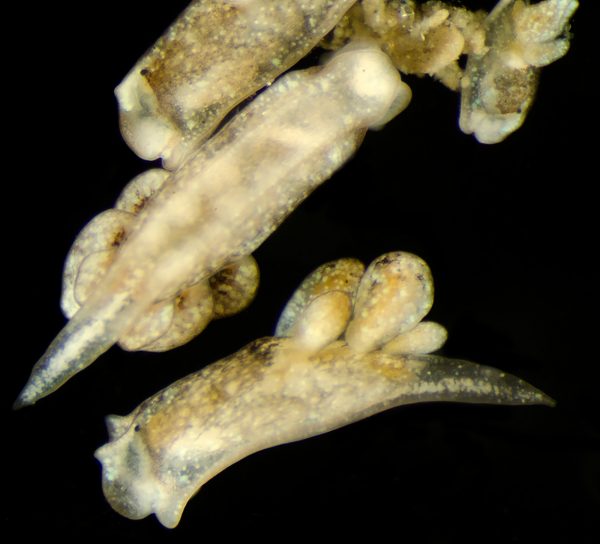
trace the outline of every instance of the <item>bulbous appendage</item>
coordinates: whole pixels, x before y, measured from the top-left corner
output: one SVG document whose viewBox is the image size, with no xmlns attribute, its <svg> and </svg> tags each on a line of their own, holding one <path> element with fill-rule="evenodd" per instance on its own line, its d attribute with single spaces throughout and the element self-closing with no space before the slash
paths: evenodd
<svg viewBox="0 0 600 544">
<path fill-rule="evenodd" d="M 353 301 L 358 284 L 364 272 L 364 264 L 356 259 L 340 259 L 320 266 L 305 279 L 286 305 L 278 321 L 275 332 L 276 336 L 292 336 L 307 349 L 318 350 L 341 336 L 347 325 L 351 316 Z"/>
<path fill-rule="evenodd" d="M 396 336 L 414 328 L 430 310 L 433 303 L 433 282 L 429 268 L 423 260 L 409 253 L 399 252 L 384 255 L 369 265 L 360 283 L 356 296 L 354 315 L 347 329 L 345 338 L 347 343 L 356 351 L 373 351 Z"/>
<path fill-rule="evenodd" d="M 78 235 L 67 256 L 63 272 L 63 284 L 61 302 L 61 307 L 66 317 L 70 319 L 75 315 L 98 286 L 102 278 L 104 278 L 114 261 L 119 247 L 127 240 L 133 230 L 139 215 L 146 205 L 162 187 L 170 175 L 167 171 L 160 169 L 152 169 L 137 176 L 126 185 L 113 208 L 101 213 L 89 222 Z"/>
<path fill-rule="evenodd" d="M 534 99 L 540 69 L 563 56 L 569 48 L 569 21 L 578 6 L 577 0 L 544 0 L 532 3 L 528 0 L 499 0 L 489 15 L 482 11 L 470 11 L 456 2 L 429 1 L 425 2 L 377 0 L 363 0 L 352 7 L 323 41 L 321 46 L 334 50 L 351 40 L 368 36 L 375 41 L 403 74 L 431 75 L 452 90 L 458 90 L 462 93 L 459 126 L 463 132 L 474 135 L 481 143 L 491 144 L 500 142 L 521 126 Z M 460 61 L 465 55 L 468 59 L 466 69 L 461 68 Z"/>
<path fill-rule="evenodd" d="M 118 343 L 124 350 L 165 351 L 183 345 L 202 332 L 212 319 L 229 316 L 243 310 L 253 298 L 259 283 L 258 267 L 253 257 L 249 256 L 224 268 L 207 280 L 201 281 L 181 290 L 173 297 L 155 302 L 135 322 L 132 326 L 120 332 Z M 119 197 L 114 208 L 101 213 L 88 224 L 77 237 L 66 259 L 63 277 L 63 290 L 61 305 L 67 318 L 72 318 L 94 292 L 114 262 L 120 246 L 125 242 L 133 231 L 140 213 L 166 183 L 170 174 L 166 170 L 152 169 L 134 178 L 125 188 Z"/>
<path fill-rule="evenodd" d="M 118 342 L 119 346 L 128 351 L 136 351 L 140 350 L 157 352 L 166 351 L 185 344 L 203 331 L 213 317 L 213 304 L 212 293 L 208 282 L 204 281 L 180 292 L 176 297 L 155 303 L 129 328 L 120 335 Z"/>
<path fill-rule="evenodd" d="M 224 268 L 209 278 L 209 285 L 212 292 L 213 304 L 213 318 L 222 318 L 237 314 L 248 306 L 252 302 L 259 284 L 259 268 L 254 258 L 249 255 Z"/>
<path fill-rule="evenodd" d="M 439 350 L 446 342 L 448 334 L 445 328 L 436 322 L 424 321 L 417 324 L 415 327 L 397 335 L 381 347 L 384 352 L 392 354 L 413 353 L 420 353 L 424 354 L 433 352 Z"/>
<path fill-rule="evenodd" d="M 367 269 L 355 259 L 343 259 L 323 265 L 306 278 L 285 307 L 277 327 L 277 336 L 256 340 L 234 354 L 176 382 L 144 402 L 127 417 L 107 417 L 110 441 L 95 452 L 103 468 L 103 492 L 115 511 L 134 520 L 154 513 L 163 525 L 175 528 L 189 499 L 213 476 L 238 460 L 260 449 L 320 434 L 395 406 L 417 402 L 440 401 L 523 405 L 530 404 L 554 404 L 550 398 L 522 380 L 497 369 L 425 353 L 440 346 L 446 338 L 445 329 L 436 323 L 420 321 L 431 307 L 433 288 L 428 267 L 421 259 L 409 253 L 395 252 L 378 257 Z M 348 337 L 357 342 L 359 350 L 349 342 Z"/>
<path fill-rule="evenodd" d="M 118 342 L 119 346 L 128 351 L 140 350 L 158 352 L 166 351 L 185 344 L 202 332 L 211 320 L 227 317 L 240 312 L 248 306 L 254 298 L 259 282 L 258 266 L 253 256 L 248 256 L 224 268 L 208 279 L 182 290 L 173 298 L 156 303 L 129 329 L 121 335 Z"/>
</svg>

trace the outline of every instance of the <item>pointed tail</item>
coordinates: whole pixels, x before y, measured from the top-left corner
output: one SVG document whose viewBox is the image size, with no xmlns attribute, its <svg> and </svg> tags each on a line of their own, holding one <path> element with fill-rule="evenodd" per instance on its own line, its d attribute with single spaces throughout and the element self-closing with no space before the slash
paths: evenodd
<svg viewBox="0 0 600 544">
<path fill-rule="evenodd" d="M 410 366 L 417 377 L 406 397 L 412 397 L 412 402 L 442 401 L 451 402 L 511 405 L 530 405 L 537 404 L 555 406 L 555 400 L 520 378 L 498 369 L 463 360 L 451 359 L 436 355 L 415 355 L 410 357 Z"/>
<path fill-rule="evenodd" d="M 88 366 L 115 343 L 114 328 L 108 326 L 108 321 L 96 318 L 80 318 L 77 314 L 66 325 L 50 345 L 45 353 L 33 368 L 30 378 L 13 405 L 13 409 L 19 409 L 25 406 L 31 405 L 56 390 L 69 379 L 77 373 Z"/>
</svg>

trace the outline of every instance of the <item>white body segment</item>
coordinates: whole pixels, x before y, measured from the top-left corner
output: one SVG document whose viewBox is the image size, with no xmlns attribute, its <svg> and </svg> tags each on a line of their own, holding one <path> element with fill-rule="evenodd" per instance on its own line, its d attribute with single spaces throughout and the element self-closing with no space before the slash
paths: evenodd
<svg viewBox="0 0 600 544">
<path fill-rule="evenodd" d="M 417 353 L 388 353 L 378 348 L 354 350 L 344 338 L 344 328 L 336 324 L 349 323 L 348 305 L 354 315 L 363 317 L 352 325 L 354 338 L 362 327 L 375 346 L 381 346 L 395 329 L 397 338 L 407 337 L 425 323 L 418 323 L 430 307 L 429 297 L 422 298 L 421 291 L 432 293 L 432 280 L 425 262 L 413 255 L 396 251 L 376 259 L 356 286 L 362 264 L 349 258 L 324 265 L 305 280 L 284 311 L 278 328 L 288 336 L 257 339 L 231 356 L 177 382 L 144 402 L 127 417 L 108 416 L 109 442 L 95 452 L 103 467 L 103 490 L 112 507 L 127 518 L 138 519 L 154 513 L 164 526 L 175 527 L 188 500 L 213 476 L 245 456 L 262 449 L 323 433 L 395 406 L 425 401 L 449 401 L 504 404 L 552 404 L 548 397 L 516 377 L 485 366 L 423 354 L 431 348 L 438 349 L 440 325 L 420 328 L 419 337 L 422 350 Z M 369 296 L 375 283 L 391 296 Z M 337 300 L 339 304 L 322 304 L 322 300 Z M 397 309 L 403 310 L 401 321 L 394 314 Z"/>
<path fill-rule="evenodd" d="M 88 297 L 34 368 L 30 380 L 17 400 L 16 407 L 33 403 L 54 390 L 116 342 L 156 304 L 177 298 L 185 290 L 204 282 L 223 268 L 251 254 L 304 198 L 348 159 L 358 147 L 368 127 L 379 124 L 404 108 L 410 100 L 410 91 L 386 56 L 369 42 L 353 44 L 334 55 L 324 67 L 289 73 L 264 92 L 215 136 L 207 142 L 180 168 L 164 180 L 159 190 L 144 205 L 119 243 L 110 265 L 93 289 L 87 289 Z M 165 329 L 162 324 L 156 328 L 157 340 Z M 161 324 L 165 314 L 160 311 L 157 318 Z M 76 308 L 70 299 L 69 309 Z"/>
</svg>

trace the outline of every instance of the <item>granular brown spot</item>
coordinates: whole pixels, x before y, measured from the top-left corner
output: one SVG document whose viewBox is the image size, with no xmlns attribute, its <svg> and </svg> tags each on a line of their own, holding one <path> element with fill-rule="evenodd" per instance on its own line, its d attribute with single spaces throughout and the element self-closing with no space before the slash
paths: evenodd
<svg viewBox="0 0 600 544">
<path fill-rule="evenodd" d="M 118 247 L 125 241 L 126 237 L 125 229 L 124 228 L 120 228 L 115 234 L 113 239 L 110 246 L 115 248 Z"/>
</svg>

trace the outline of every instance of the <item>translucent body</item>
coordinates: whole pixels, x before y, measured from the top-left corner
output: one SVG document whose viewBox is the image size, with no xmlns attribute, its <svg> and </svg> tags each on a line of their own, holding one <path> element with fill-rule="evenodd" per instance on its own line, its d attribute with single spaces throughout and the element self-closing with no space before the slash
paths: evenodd
<svg viewBox="0 0 600 544">
<path fill-rule="evenodd" d="M 323 433 L 395 406 L 425 401 L 450 401 L 507 404 L 551 404 L 550 398 L 516 377 L 472 363 L 422 353 L 439 347 L 438 330 L 444 328 L 437 324 L 430 335 L 425 328 L 419 332 L 421 353 L 391 353 L 372 347 L 382 345 L 391 334 L 406 338 L 416 329 L 431 302 L 407 302 L 400 322 L 394 314 L 401 306 L 392 294 L 406 291 L 409 301 L 419 301 L 423 282 L 432 293 L 431 278 L 425 262 L 413 255 L 396 251 L 374 260 L 356 288 L 357 262 L 349 259 L 326 264 L 306 279 L 283 313 L 279 328 L 289 336 L 257 339 L 236 353 L 177 382 L 144 402 L 127 417 L 110 416 L 107 421 L 111 441 L 95 453 L 103 466 L 103 490 L 112 507 L 127 518 L 138 519 L 154 513 L 165 527 L 175 527 L 187 502 L 206 481 L 236 461 L 258 450 Z M 338 327 L 328 327 L 328 321 L 348 324 L 347 303 L 361 319 L 353 324 L 353 338 L 361 327 L 373 342 L 371 349 L 354 350 Z M 366 297 L 375 282 L 392 297 Z M 338 304 L 321 305 L 322 300 L 336 300 Z"/>
</svg>

